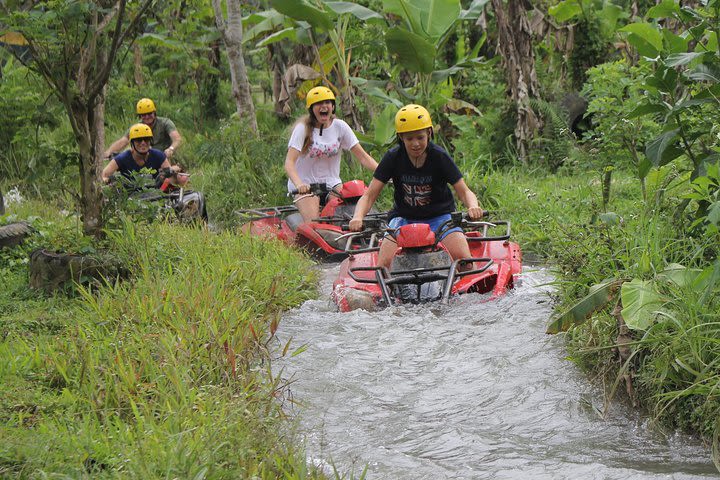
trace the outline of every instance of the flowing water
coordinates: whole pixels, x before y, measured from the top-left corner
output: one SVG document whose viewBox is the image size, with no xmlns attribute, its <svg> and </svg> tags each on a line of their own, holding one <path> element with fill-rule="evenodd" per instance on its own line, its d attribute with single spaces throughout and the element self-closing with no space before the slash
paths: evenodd
<svg viewBox="0 0 720 480">
<path fill-rule="evenodd" d="M 362 311 L 338 314 L 328 300 L 336 268 L 325 267 L 320 300 L 310 301 L 285 315 L 277 334 L 283 343 L 292 337 L 293 349 L 307 344 L 307 351 L 281 362 L 283 378 L 294 380 L 289 389 L 305 436 L 308 457 L 318 464 L 335 466 L 340 473 L 357 478 L 367 466 L 367 479 L 531 479 L 580 478 L 585 479 L 718 478 L 707 448 L 687 436 L 665 436 L 651 427 L 645 418 L 621 403 L 614 404 L 603 418 L 603 394 L 569 361 L 561 338 L 543 333 L 551 313 L 551 274 L 541 269 L 527 269 L 516 288 L 505 297 L 485 303 L 480 295 L 460 296 L 447 305 L 400 306 L 373 313 Z"/>
</svg>

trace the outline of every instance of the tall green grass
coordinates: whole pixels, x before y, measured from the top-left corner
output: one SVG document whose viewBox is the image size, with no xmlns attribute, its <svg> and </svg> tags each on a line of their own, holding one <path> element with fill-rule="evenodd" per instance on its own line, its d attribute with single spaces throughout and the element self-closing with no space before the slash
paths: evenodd
<svg viewBox="0 0 720 480">
<path fill-rule="evenodd" d="M 26 313 L 36 316 L 32 324 L 53 323 L 53 328 L 11 328 L 5 325 L 0 351 L 0 378 L 4 387 L 0 405 L 0 475 L 27 478 L 50 476 L 124 478 L 316 478 L 319 474 L 309 470 L 297 439 L 286 426 L 279 400 L 284 384 L 269 371 L 280 312 L 312 296 L 316 280 L 308 260 L 281 245 L 231 233 L 214 234 L 202 229 L 186 229 L 159 223 L 148 227 L 126 223 L 122 231 L 112 234 L 109 242 L 134 273 L 130 281 L 105 285 L 94 290 L 82 289 L 80 297 L 60 297 L 50 301 L 64 304 L 59 312 L 39 315 L 30 302 L 16 304 L 16 316 Z"/>
</svg>

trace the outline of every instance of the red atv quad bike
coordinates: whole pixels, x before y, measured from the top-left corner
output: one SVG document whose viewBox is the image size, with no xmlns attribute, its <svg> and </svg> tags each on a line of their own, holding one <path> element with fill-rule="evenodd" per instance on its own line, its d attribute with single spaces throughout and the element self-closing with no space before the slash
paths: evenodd
<svg viewBox="0 0 720 480">
<path fill-rule="evenodd" d="M 379 247 L 375 245 L 350 252 L 349 257 L 341 263 L 339 274 L 333 285 L 332 298 L 340 311 L 350 311 L 359 308 L 371 310 L 396 304 L 439 301 L 448 302 L 451 295 L 492 292 L 491 298 L 498 297 L 514 286 L 515 278 L 522 270 L 520 246 L 510 240 L 510 223 L 506 221 L 470 221 L 463 212 L 453 212 L 450 220 L 441 227 L 440 232 L 446 231 L 457 226 L 462 228 L 469 243 L 472 258 L 453 261 L 441 242 L 437 243 L 435 234 L 427 224 L 413 224 L 400 227 L 395 233 L 398 249 L 389 270 L 377 265 Z M 458 267 L 469 263 L 473 264 L 470 270 L 461 271 Z M 357 235 L 368 237 L 368 229 Z"/>
<path fill-rule="evenodd" d="M 295 205 L 290 205 L 240 210 L 236 211 L 243 223 L 242 230 L 255 235 L 279 239 L 290 245 L 298 246 L 305 249 L 318 259 L 325 262 L 337 262 L 347 257 L 349 253 L 346 249 L 347 238 L 347 224 L 353 216 L 357 202 L 368 188 L 362 179 L 344 182 L 337 192 L 323 184 L 311 184 L 310 192 L 321 199 L 321 216 L 308 223 L 303 223 L 301 215 Z M 365 248 L 368 246 L 356 238 L 351 248 Z M 367 215 L 371 218 L 383 218 L 384 214 L 373 211 Z M 291 191 L 289 195 L 297 194 L 297 191 Z"/>
<path fill-rule="evenodd" d="M 204 194 L 187 188 L 190 175 L 186 173 L 176 172 L 170 168 L 164 168 L 159 171 L 156 177 L 145 173 L 136 173 L 128 178 L 116 172 L 111 178 L 111 182 L 119 191 L 123 191 L 128 197 L 141 202 L 156 203 L 161 206 L 161 210 L 174 213 L 181 222 L 192 222 L 199 221 L 207 223 L 208 217 Z"/>
</svg>

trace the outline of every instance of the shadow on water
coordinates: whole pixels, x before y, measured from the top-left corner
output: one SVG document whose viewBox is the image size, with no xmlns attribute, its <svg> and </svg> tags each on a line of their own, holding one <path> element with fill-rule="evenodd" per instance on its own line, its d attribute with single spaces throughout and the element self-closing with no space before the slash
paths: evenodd
<svg viewBox="0 0 720 480">
<path fill-rule="evenodd" d="M 302 429 L 306 434 L 308 456 L 316 462 L 335 464 L 339 471 L 357 475 L 367 466 L 369 479 L 581 478 L 585 479 L 718 478 L 708 450 L 691 438 L 677 435 L 666 437 L 649 427 L 646 419 L 621 404 L 614 405 L 606 418 L 602 419 L 603 395 L 567 360 L 561 338 L 544 334 L 552 310 L 550 299 L 552 275 L 544 269 L 526 269 L 517 288 L 505 297 L 487 303 L 478 295 L 459 296 L 449 305 L 399 306 L 376 312 L 337 313 L 328 299 L 337 267 L 325 267 L 320 300 L 310 301 L 285 315 L 277 334 L 282 344 L 291 338 L 294 348 L 307 344 L 305 353 L 277 362 L 284 378 L 294 380 L 290 388 Z"/>
</svg>

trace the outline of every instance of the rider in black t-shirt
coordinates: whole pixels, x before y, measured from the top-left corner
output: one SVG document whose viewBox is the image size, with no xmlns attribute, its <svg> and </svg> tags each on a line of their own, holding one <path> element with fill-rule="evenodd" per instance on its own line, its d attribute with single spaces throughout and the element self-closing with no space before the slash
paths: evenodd
<svg viewBox="0 0 720 480">
<path fill-rule="evenodd" d="M 432 121 L 429 113 L 423 106 L 411 104 L 400 109 L 395 118 L 396 131 L 399 138 L 399 144 L 388 151 L 375 171 L 368 189 L 358 202 L 354 216 L 350 223 L 350 231 L 362 230 L 362 220 L 374 203 L 386 183 L 392 179 L 395 188 L 394 205 L 390 212 L 390 228 L 395 229 L 407 224 L 426 223 L 436 232 L 450 217 L 450 213 L 455 210 L 455 201 L 448 185 L 452 185 L 458 197 L 467 208 L 470 219 L 477 220 L 484 216 L 474 193 L 469 189 L 455 163 L 446 151 L 432 142 Z M 463 231 L 456 227 L 443 233 L 441 240 L 453 259 L 468 258 L 472 256 Z M 381 243 L 377 265 L 389 268 L 397 247 L 395 240 L 389 236 Z M 467 264 L 462 269 L 470 269 L 473 265 Z"/>
</svg>

